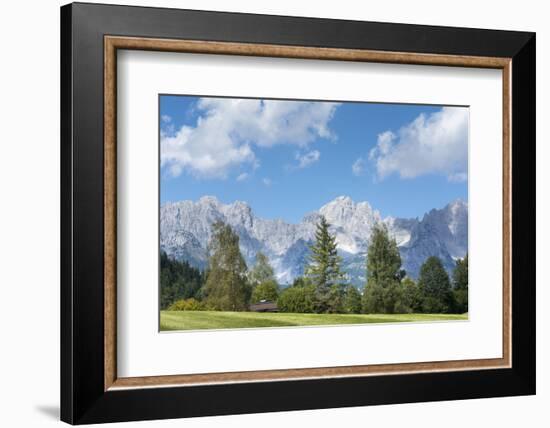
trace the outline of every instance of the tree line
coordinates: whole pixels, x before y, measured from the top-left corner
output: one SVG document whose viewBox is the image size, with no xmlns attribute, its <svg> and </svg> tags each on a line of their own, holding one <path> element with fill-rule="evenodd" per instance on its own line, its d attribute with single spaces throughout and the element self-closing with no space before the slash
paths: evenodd
<svg viewBox="0 0 550 428">
<path fill-rule="evenodd" d="M 208 245 L 209 259 L 208 267 L 203 273 L 186 262 L 171 260 L 165 253 L 161 253 L 161 308 L 173 310 L 202 310 L 247 311 L 251 303 L 275 301 L 280 312 L 313 313 L 464 313 L 468 311 L 468 256 L 457 261 L 450 278 L 438 256 L 428 257 L 421 266 L 418 281 L 412 280 L 402 268 L 402 262 L 395 239 L 391 238 L 384 224 L 374 225 L 365 263 L 366 281 L 361 290 L 349 283 L 342 269 L 342 259 L 338 254 L 335 236 L 330 233 L 330 225 L 322 216 L 316 226 L 314 243 L 310 247 L 310 255 L 303 275 L 296 278 L 292 285 L 282 289 L 277 282 L 274 271 L 266 255 L 258 251 L 255 265 L 249 270 L 239 248 L 239 238 L 229 225 L 218 221 L 212 225 L 212 237 Z"/>
</svg>

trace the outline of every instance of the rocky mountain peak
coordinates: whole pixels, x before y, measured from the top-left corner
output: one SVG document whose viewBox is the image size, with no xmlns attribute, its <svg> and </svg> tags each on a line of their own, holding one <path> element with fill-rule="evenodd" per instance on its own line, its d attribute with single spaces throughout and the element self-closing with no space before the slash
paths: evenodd
<svg viewBox="0 0 550 428">
<path fill-rule="evenodd" d="M 198 203 L 204 206 L 213 207 L 219 207 L 221 204 L 219 200 L 214 196 L 205 195 L 207 196 L 202 196 L 198 201 Z"/>
<path fill-rule="evenodd" d="M 198 267 L 205 268 L 208 259 L 207 245 L 211 235 L 211 225 L 218 220 L 228 223 L 239 234 L 241 250 L 248 264 L 253 265 L 258 250 L 267 255 L 276 272 L 279 281 L 283 284 L 289 283 L 297 276 L 303 273 L 319 217 L 323 215 L 331 225 L 331 232 L 335 234 L 338 247 L 344 261 L 344 268 L 353 283 L 359 285 L 364 282 L 365 259 L 373 226 L 382 221 L 396 240 L 401 252 L 404 267 L 410 276 L 416 277 L 421 264 L 428 255 L 436 255 L 441 258 L 448 269 L 453 269 L 454 259 L 464 256 L 467 250 L 468 212 L 467 203 L 461 200 L 454 201 L 441 209 L 433 209 L 420 220 L 389 217 L 384 219 L 367 201 L 355 202 L 348 196 L 340 196 L 322 206 L 319 210 L 307 214 L 299 224 L 288 223 L 280 219 L 274 220 L 257 217 L 247 202 L 237 201 L 225 205 L 214 196 L 205 196 L 196 201 L 182 201 L 163 205 L 160 210 L 161 222 L 161 248 L 171 257 L 187 260 Z"/>
</svg>

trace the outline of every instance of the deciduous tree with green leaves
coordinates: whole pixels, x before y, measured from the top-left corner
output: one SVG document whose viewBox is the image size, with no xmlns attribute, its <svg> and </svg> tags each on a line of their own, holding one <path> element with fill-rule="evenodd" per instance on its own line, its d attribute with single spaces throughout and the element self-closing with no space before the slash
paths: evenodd
<svg viewBox="0 0 550 428">
<path fill-rule="evenodd" d="M 303 313 L 311 313 L 315 312 L 315 286 L 305 278 L 301 278 L 301 280 L 297 282 L 295 280 L 295 285 L 282 290 L 278 298 L 277 303 L 278 308 L 280 312 Z"/>
<path fill-rule="evenodd" d="M 269 301 L 277 301 L 279 293 L 279 287 L 276 281 L 272 280 L 267 280 L 255 286 L 252 291 L 251 299 L 251 303 L 257 303 L 264 300 Z"/>
<path fill-rule="evenodd" d="M 275 276 L 274 271 L 271 265 L 270 265 L 268 257 L 262 252 L 258 252 L 256 255 L 256 261 L 254 266 L 249 272 L 248 276 L 250 284 L 254 287 L 264 282 L 268 281 L 275 280 Z"/>
<path fill-rule="evenodd" d="M 220 310 L 231 311 L 242 311 L 247 310 L 251 292 L 247 279 L 247 266 L 239 248 L 239 237 L 228 224 L 218 221 L 212 225 L 212 237 L 209 244 L 209 264 L 208 275 L 204 289 L 205 300 L 210 305 Z"/>
<path fill-rule="evenodd" d="M 259 251 L 256 256 L 256 263 L 252 270 L 249 273 L 249 282 L 252 288 L 251 303 L 257 303 L 263 300 L 277 301 L 279 293 L 279 286 L 275 278 L 274 271 L 266 255 Z"/>
</svg>

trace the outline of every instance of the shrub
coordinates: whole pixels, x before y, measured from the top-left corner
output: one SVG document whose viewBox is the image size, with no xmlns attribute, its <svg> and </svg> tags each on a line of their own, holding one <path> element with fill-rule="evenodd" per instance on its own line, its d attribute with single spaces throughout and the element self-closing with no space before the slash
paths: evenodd
<svg viewBox="0 0 550 428">
<path fill-rule="evenodd" d="M 173 311 L 192 311 L 209 310 L 206 305 L 193 298 L 187 299 L 181 299 L 175 302 L 169 306 L 168 310 Z"/>
<path fill-rule="evenodd" d="M 277 301 L 278 308 L 280 312 L 303 313 L 313 313 L 315 309 L 315 289 L 311 286 L 307 286 L 303 287 L 290 287 L 285 289 L 281 292 Z"/>
</svg>

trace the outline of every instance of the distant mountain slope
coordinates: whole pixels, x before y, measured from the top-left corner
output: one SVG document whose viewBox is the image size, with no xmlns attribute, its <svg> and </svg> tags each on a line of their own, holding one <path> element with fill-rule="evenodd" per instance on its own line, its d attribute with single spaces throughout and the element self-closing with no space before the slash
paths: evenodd
<svg viewBox="0 0 550 428">
<path fill-rule="evenodd" d="M 228 223 L 239 234 L 241 250 L 248 264 L 253 265 L 257 251 L 261 251 L 268 256 L 280 283 L 287 284 L 303 273 L 319 216 L 323 215 L 331 225 L 331 230 L 336 236 L 339 251 L 344 260 L 344 270 L 349 274 L 351 283 L 362 285 L 365 279 L 365 258 L 373 226 L 379 222 L 385 223 L 400 248 L 404 268 L 410 276 L 416 278 L 422 263 L 428 256 L 435 255 L 441 258 L 449 272 L 454 266 L 454 259 L 464 257 L 467 251 L 468 233 L 468 204 L 458 199 L 441 209 L 433 209 L 420 219 L 381 218 L 379 212 L 373 209 L 368 202 L 355 202 L 347 196 L 338 197 L 315 212 L 307 214 L 299 224 L 292 224 L 279 220 L 264 219 L 257 217 L 246 203 L 239 201 L 229 204 L 223 204 L 214 197 L 206 196 L 196 201 L 182 201 L 163 205 L 160 210 L 161 240 L 161 249 L 173 258 L 186 260 L 195 266 L 203 268 L 207 265 L 207 245 L 210 238 L 211 226 L 217 219 Z"/>
</svg>

